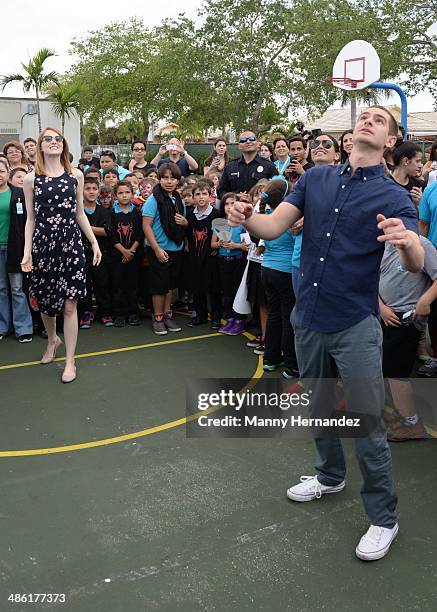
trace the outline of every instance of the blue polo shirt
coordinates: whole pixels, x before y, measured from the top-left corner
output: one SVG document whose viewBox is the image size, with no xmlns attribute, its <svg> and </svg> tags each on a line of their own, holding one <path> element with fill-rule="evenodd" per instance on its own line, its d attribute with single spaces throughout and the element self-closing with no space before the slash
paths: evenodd
<svg viewBox="0 0 437 612">
<path fill-rule="evenodd" d="M 419 219 L 424 222 L 429 224 L 428 238 L 437 249 L 437 182 L 434 182 L 426 187 L 419 205 Z"/>
<path fill-rule="evenodd" d="M 382 165 L 358 168 L 351 177 L 351 168 L 347 163 L 341 166 L 323 166 L 310 169 L 299 180 L 286 200 L 301 210 L 305 217 L 300 272 L 299 298 L 295 310 L 295 320 L 298 326 L 321 332 L 337 332 L 353 326 L 371 314 L 378 316 L 378 291 L 380 266 L 385 244 L 376 240 L 382 233 L 377 227 L 376 215 L 380 213 L 387 218 L 396 217 L 402 220 L 406 228 L 418 232 L 417 215 L 408 193 L 386 176 Z"/>
</svg>

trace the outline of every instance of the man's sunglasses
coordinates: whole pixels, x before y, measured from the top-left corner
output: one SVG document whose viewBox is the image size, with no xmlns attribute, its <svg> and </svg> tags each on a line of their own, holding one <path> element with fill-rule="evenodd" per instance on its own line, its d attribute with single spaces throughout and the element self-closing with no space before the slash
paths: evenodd
<svg viewBox="0 0 437 612">
<path fill-rule="evenodd" d="M 240 143 L 245 143 L 249 141 L 250 142 L 254 142 L 258 139 L 254 136 L 250 136 L 252 137 L 241 137 L 239 140 Z"/>
<path fill-rule="evenodd" d="M 46 135 L 44 137 L 43 135 L 42 141 L 47 142 L 52 142 L 53 140 L 58 143 L 64 142 L 63 141 L 63 137 L 59 135 L 54 136 Z"/>
<path fill-rule="evenodd" d="M 311 149 L 315 149 L 320 145 L 327 150 L 331 149 L 334 145 L 332 141 L 330 140 L 321 140 L 315 139 L 310 142 L 310 147 Z"/>
</svg>

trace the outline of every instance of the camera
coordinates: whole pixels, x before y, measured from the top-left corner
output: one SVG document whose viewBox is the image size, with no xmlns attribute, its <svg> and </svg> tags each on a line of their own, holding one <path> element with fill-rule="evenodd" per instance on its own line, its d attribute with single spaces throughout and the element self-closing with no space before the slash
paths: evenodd
<svg viewBox="0 0 437 612">
<path fill-rule="evenodd" d="M 166 146 L 166 150 L 169 151 L 175 151 L 177 148 L 176 144 L 170 143 L 172 144 L 167 144 Z"/>
<path fill-rule="evenodd" d="M 316 128 L 312 130 L 305 130 L 300 133 L 303 138 L 307 137 L 306 140 L 310 140 L 315 139 L 320 135 L 322 130 L 318 128 Z"/>
</svg>

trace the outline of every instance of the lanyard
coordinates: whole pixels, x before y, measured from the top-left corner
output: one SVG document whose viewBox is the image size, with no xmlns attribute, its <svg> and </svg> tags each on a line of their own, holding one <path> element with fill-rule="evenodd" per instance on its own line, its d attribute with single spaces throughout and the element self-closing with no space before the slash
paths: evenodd
<svg viewBox="0 0 437 612">
<path fill-rule="evenodd" d="M 282 163 L 282 167 L 278 159 L 273 163 L 277 166 L 278 172 L 278 174 L 281 175 L 284 173 L 285 168 L 289 165 L 290 161 L 290 157 L 288 156 L 284 163 L 283 161 Z"/>
</svg>

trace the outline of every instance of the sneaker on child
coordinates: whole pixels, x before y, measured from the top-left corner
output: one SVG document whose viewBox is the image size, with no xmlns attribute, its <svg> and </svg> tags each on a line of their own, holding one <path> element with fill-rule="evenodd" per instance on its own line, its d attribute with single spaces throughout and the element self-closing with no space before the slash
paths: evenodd
<svg viewBox="0 0 437 612">
<path fill-rule="evenodd" d="M 173 319 L 173 312 L 171 311 L 167 311 L 169 312 L 164 313 L 164 324 L 166 329 L 170 332 L 179 332 L 182 330 L 181 326 L 176 323 Z"/>
<path fill-rule="evenodd" d="M 159 315 L 154 315 L 152 325 L 152 329 L 155 334 L 160 335 L 166 335 L 168 332 L 166 327 L 164 323 L 164 316 L 161 314 L 157 314 Z"/>
<path fill-rule="evenodd" d="M 94 319 L 94 315 L 90 312 L 84 312 L 80 320 L 80 321 L 79 325 L 80 329 L 88 329 L 90 328 L 92 324 Z"/>
<path fill-rule="evenodd" d="M 227 335 L 234 336 L 241 334 L 244 330 L 245 328 L 245 324 L 243 320 L 235 319 L 234 324 L 229 328 L 227 332 L 225 332 Z"/>
<path fill-rule="evenodd" d="M 437 372 L 437 359 L 435 358 L 429 358 L 417 371 L 417 375 L 423 377 L 430 377 L 434 376 Z"/>
<path fill-rule="evenodd" d="M 422 422 L 419 419 L 415 424 L 411 424 L 405 421 L 397 427 L 389 427 L 387 434 L 387 439 L 391 442 L 403 442 L 411 440 L 421 440 L 426 439 L 429 437 L 427 432 Z"/>
<path fill-rule="evenodd" d="M 227 334 L 229 330 L 230 329 L 231 329 L 234 324 L 235 320 L 234 318 L 229 318 L 226 323 L 222 326 L 220 327 L 218 331 L 221 333 Z"/>
<path fill-rule="evenodd" d="M 264 343 L 264 338 L 260 335 L 257 336 L 251 340 L 249 340 L 246 344 L 247 347 L 255 348 L 262 343 Z"/>
<path fill-rule="evenodd" d="M 263 363 L 263 367 L 264 371 L 272 372 L 284 365 L 284 362 L 282 361 L 278 363 L 274 364 L 275 363 L 270 363 L 269 361 L 264 359 Z"/>
<path fill-rule="evenodd" d="M 264 341 L 262 341 L 253 349 L 254 354 L 261 356 L 264 356 L 265 352 L 265 345 Z"/>
<path fill-rule="evenodd" d="M 108 327 L 112 327 L 114 324 L 112 317 L 108 316 L 102 316 L 100 320 L 103 326 Z"/>
</svg>

